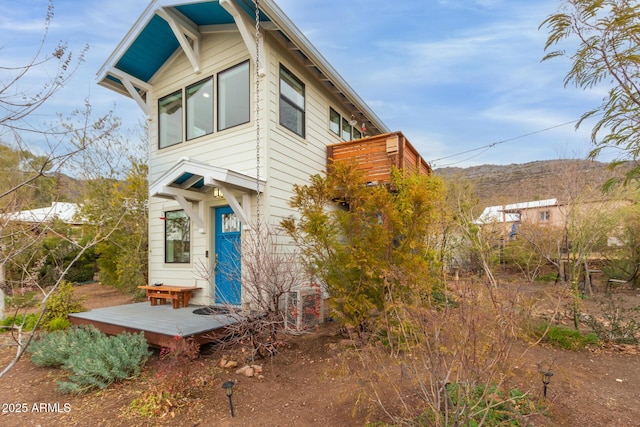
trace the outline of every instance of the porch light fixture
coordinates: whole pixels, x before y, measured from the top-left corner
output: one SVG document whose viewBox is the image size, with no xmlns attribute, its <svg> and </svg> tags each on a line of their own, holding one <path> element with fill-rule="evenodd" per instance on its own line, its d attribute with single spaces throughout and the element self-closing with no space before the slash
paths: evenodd
<svg viewBox="0 0 640 427">
<path fill-rule="evenodd" d="M 222 199 L 224 197 L 222 193 L 222 192 L 219 187 L 214 187 L 213 190 L 212 194 L 214 198 L 218 199 Z"/>
<path fill-rule="evenodd" d="M 544 398 L 548 397 L 547 396 L 547 386 L 549 385 L 551 376 L 553 376 L 553 372 L 542 372 L 543 393 Z"/>
<path fill-rule="evenodd" d="M 233 390 L 234 382 L 232 381 L 226 381 L 222 386 L 222 387 L 226 394 L 229 400 L 229 402 L 231 417 L 234 417 L 234 409 L 232 401 Z"/>
</svg>

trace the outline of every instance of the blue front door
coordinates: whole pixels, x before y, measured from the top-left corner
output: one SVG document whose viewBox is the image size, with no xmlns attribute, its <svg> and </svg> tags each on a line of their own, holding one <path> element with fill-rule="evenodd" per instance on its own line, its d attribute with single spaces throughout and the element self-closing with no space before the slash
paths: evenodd
<svg viewBox="0 0 640 427">
<path fill-rule="evenodd" d="M 235 214 L 229 206 L 215 208 L 215 296 L 217 304 L 223 304 L 240 305 L 241 301 L 241 253 L 240 249 L 241 235 L 241 223 Z"/>
</svg>

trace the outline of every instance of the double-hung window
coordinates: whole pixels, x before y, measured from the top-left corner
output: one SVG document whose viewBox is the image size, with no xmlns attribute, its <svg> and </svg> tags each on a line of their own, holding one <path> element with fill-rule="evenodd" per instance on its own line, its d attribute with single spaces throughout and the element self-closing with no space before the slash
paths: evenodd
<svg viewBox="0 0 640 427">
<path fill-rule="evenodd" d="M 305 136 L 305 87 L 303 83 L 288 70 L 284 66 L 280 66 L 280 91 L 279 114 L 279 121 L 281 125 L 304 138 Z"/>
<path fill-rule="evenodd" d="M 165 263 L 190 263 L 190 221 L 189 217 L 184 210 L 177 210 L 165 212 Z"/>
</svg>

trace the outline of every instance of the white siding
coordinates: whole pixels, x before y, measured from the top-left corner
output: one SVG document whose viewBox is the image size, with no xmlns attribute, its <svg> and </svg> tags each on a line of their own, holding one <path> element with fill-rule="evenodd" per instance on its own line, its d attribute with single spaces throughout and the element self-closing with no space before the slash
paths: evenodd
<svg viewBox="0 0 640 427">
<path fill-rule="evenodd" d="M 288 204 L 291 198 L 293 184 L 307 184 L 311 175 L 326 172 L 326 145 L 341 140 L 328 129 L 329 107 L 333 107 L 345 118 L 352 114 L 301 64 L 269 34 L 265 39 L 266 66 L 267 74 L 261 81 L 261 153 L 261 177 L 266 180 L 261 206 L 262 220 L 274 225 L 296 213 Z M 157 101 L 160 98 L 247 60 L 250 56 L 238 33 L 231 32 L 204 36 L 202 43 L 202 72 L 197 75 L 181 52 L 153 80 L 153 114 L 149 124 L 150 132 L 150 183 L 154 182 L 180 159 L 186 157 L 253 176 L 256 172 L 255 76 L 254 63 L 250 62 L 251 90 L 251 122 L 218 133 L 216 124 L 213 134 L 158 150 Z M 205 208 L 205 232 L 201 233 L 193 222 L 191 229 L 191 264 L 164 264 L 164 222 L 160 219 L 166 210 L 178 209 L 179 205 L 174 201 L 152 198 L 150 202 L 150 282 L 203 287 L 206 291 L 196 293 L 192 301 L 197 304 L 211 304 L 207 282 L 198 275 L 199 265 L 207 265 L 211 261 L 205 257 L 206 250 L 213 256 L 211 207 L 224 201 L 211 201 Z M 279 124 L 279 71 L 281 63 L 305 84 L 306 135 L 303 139 Z M 256 214 L 255 193 L 251 193 L 251 214 Z"/>
</svg>

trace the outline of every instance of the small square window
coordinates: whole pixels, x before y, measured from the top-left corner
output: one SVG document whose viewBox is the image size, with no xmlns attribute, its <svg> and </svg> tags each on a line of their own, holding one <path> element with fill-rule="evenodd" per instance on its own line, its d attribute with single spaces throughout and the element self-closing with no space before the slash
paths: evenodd
<svg viewBox="0 0 640 427">
<path fill-rule="evenodd" d="M 543 221 L 549 221 L 550 219 L 550 212 L 548 211 L 544 211 L 540 212 L 540 220 Z"/>
</svg>

